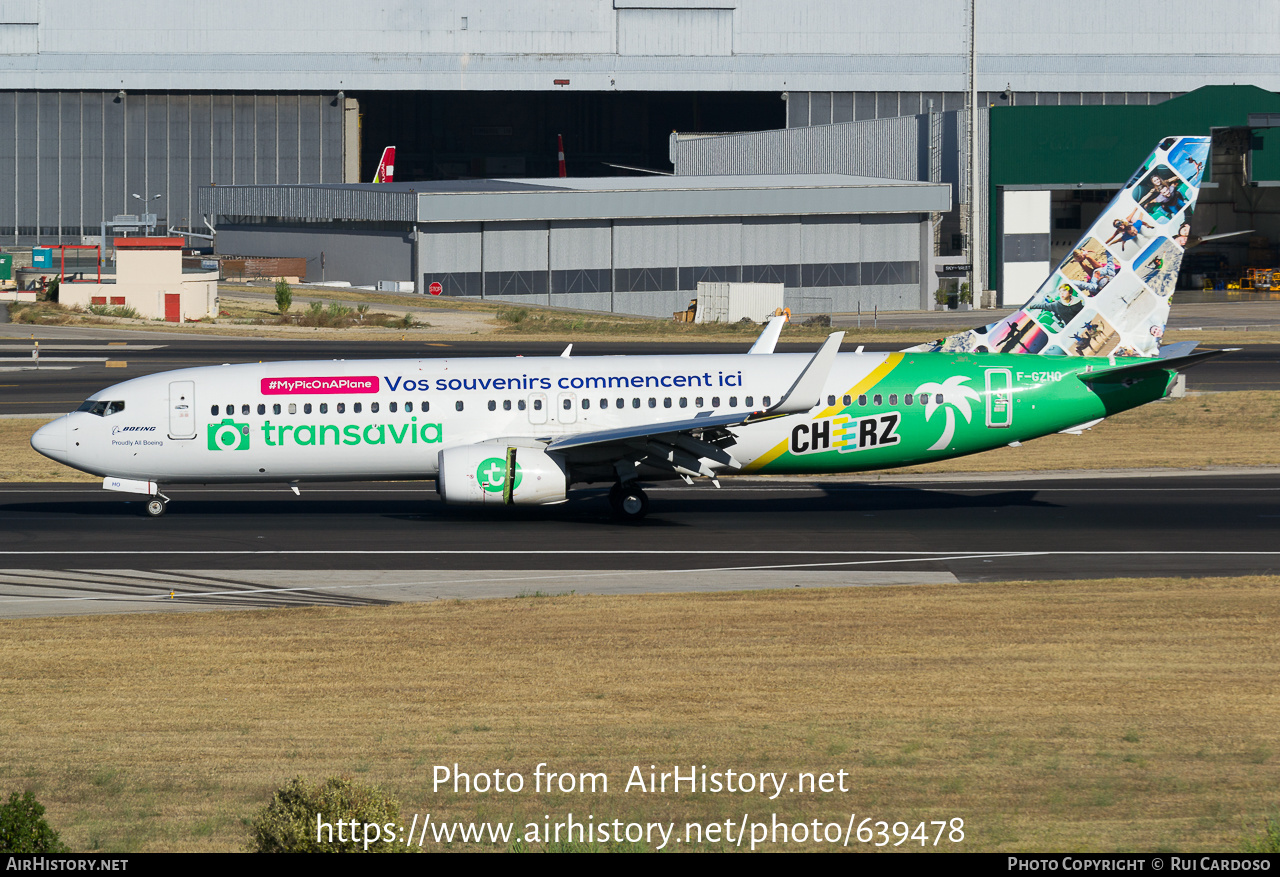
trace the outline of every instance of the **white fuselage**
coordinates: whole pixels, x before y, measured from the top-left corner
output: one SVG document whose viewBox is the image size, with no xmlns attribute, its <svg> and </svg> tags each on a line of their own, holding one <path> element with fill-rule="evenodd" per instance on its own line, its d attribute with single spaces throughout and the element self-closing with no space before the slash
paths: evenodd
<svg viewBox="0 0 1280 877">
<path fill-rule="evenodd" d="M 700 413 L 728 414 L 761 410 L 782 399 L 809 361 L 811 354 L 713 355 L 366 360 L 262 363 L 193 368 L 156 374 L 120 383 L 93 395 L 90 402 L 124 402 L 122 407 L 98 404 L 98 412 L 79 410 L 44 426 L 31 440 L 39 452 L 89 473 L 164 483 L 327 480 L 434 477 L 439 451 L 448 447 L 517 438 L 538 439 L 689 419 Z M 745 466 L 785 439 L 794 416 L 738 428 L 734 456 Z M 826 393 L 838 396 L 866 379 L 890 354 L 840 354 L 826 384 Z"/>
</svg>

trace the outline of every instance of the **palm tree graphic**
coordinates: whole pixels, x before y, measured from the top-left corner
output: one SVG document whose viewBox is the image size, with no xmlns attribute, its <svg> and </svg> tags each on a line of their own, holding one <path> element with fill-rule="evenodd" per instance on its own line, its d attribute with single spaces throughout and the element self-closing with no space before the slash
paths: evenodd
<svg viewBox="0 0 1280 877">
<path fill-rule="evenodd" d="M 917 393 L 925 396 L 925 409 L 926 421 L 930 420 L 937 409 L 941 407 L 945 409 L 945 427 L 940 438 L 929 450 L 946 449 L 953 438 L 955 427 L 955 410 L 960 410 L 967 423 L 971 421 L 972 412 L 969 401 L 977 402 L 981 399 L 974 389 L 962 385 L 969 381 L 970 377 L 954 376 L 941 383 L 926 383 L 917 388 Z M 938 402 L 940 396 L 946 401 Z"/>
</svg>

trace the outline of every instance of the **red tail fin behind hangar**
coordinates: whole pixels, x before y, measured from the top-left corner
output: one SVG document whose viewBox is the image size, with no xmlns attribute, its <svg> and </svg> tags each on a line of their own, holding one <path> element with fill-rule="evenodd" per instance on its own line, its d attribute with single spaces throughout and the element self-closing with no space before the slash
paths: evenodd
<svg viewBox="0 0 1280 877">
<path fill-rule="evenodd" d="M 384 149 L 374 178 L 372 183 L 388 183 L 394 181 L 395 146 L 389 146 Z"/>
</svg>

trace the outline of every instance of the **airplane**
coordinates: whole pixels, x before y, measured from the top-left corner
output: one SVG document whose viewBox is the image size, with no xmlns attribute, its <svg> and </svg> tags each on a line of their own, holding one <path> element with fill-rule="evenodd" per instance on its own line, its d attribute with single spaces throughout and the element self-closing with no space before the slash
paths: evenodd
<svg viewBox="0 0 1280 877">
<path fill-rule="evenodd" d="M 746 354 L 574 357 L 571 344 L 559 357 L 437 358 L 257 363 L 183 369 L 131 379 L 95 393 L 76 410 L 38 429 L 30 444 L 43 455 L 103 478 L 104 489 L 146 496 L 145 513 L 162 516 L 169 502 L 162 484 L 272 481 L 290 486 L 312 481 L 432 479 L 446 504 L 546 505 L 564 502 L 575 485 L 612 484 L 608 498 L 618 518 L 639 521 L 650 507 L 643 483 L 668 479 L 718 479 L 733 472 L 803 474 L 851 473 L 937 461 L 1020 443 L 1059 432 L 1078 433 L 1112 415 L 1167 396 L 1179 371 L 1225 351 L 1194 352 L 1195 342 L 1159 346 L 1198 189 L 1181 177 L 1169 155 L 1207 160 L 1209 137 L 1165 138 L 1065 259 L 1021 308 L 995 323 L 894 353 L 838 352 L 844 333 L 833 332 L 813 355 L 774 352 L 785 318 L 774 318 Z M 1151 212 L 1138 205 L 1156 176 L 1169 194 L 1147 199 Z"/>
<path fill-rule="evenodd" d="M 394 170 L 396 146 L 389 146 L 384 149 L 382 154 L 374 177 L 372 183 L 376 184 L 383 183 L 389 183 L 394 181 Z"/>
</svg>

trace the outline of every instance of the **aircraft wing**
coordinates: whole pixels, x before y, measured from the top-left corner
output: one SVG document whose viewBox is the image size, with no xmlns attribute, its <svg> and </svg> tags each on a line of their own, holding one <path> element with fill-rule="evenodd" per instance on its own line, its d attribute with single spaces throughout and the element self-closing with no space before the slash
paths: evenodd
<svg viewBox="0 0 1280 877">
<path fill-rule="evenodd" d="M 712 411 L 705 414 L 682 420 L 640 425 L 571 435 L 553 440 L 547 447 L 547 451 L 560 451 L 592 445 L 620 443 L 634 440 L 744 424 L 750 419 L 753 412 L 741 412 L 713 416 Z"/>
</svg>

